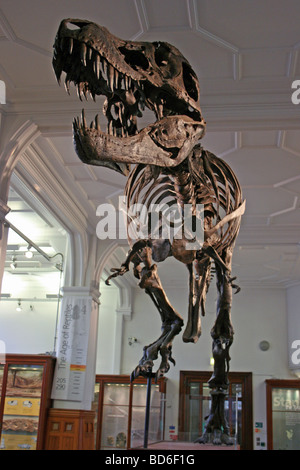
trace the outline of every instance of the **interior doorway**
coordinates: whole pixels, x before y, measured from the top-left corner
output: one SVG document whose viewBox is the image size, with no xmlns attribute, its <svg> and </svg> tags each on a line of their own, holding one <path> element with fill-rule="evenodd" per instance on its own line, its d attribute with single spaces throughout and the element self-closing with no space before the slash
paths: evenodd
<svg viewBox="0 0 300 470">
<path fill-rule="evenodd" d="M 179 440 L 192 442 L 204 433 L 205 419 L 209 414 L 211 399 L 208 381 L 211 376 L 211 372 L 199 371 L 180 371 L 179 423 Z M 236 439 L 236 443 L 241 450 L 253 450 L 253 429 L 252 406 L 252 372 L 229 372 L 229 384 L 228 396 L 225 402 L 226 417 L 228 421 L 231 436 Z"/>
</svg>

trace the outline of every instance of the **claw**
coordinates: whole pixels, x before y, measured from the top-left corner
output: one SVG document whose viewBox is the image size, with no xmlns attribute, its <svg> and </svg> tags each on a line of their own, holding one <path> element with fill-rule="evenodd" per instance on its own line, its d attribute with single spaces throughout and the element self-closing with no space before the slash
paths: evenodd
<svg viewBox="0 0 300 470">
<path fill-rule="evenodd" d="M 206 433 L 206 431 L 202 436 L 198 437 L 194 442 L 195 443 L 205 444 L 209 442 L 210 440 L 210 433 Z"/>
<path fill-rule="evenodd" d="M 233 281 L 237 279 L 236 275 L 235 277 L 230 278 L 230 277 L 227 278 L 228 282 L 234 290 L 235 289 L 237 290 L 233 293 L 235 294 L 239 293 L 241 290 L 241 289 L 238 285 L 234 284 L 233 285 Z"/>
<path fill-rule="evenodd" d="M 233 293 L 235 294 L 239 293 L 241 290 L 241 288 L 240 287 L 236 285 L 232 285 L 233 288 L 237 290 Z"/>
<path fill-rule="evenodd" d="M 113 274 L 108 277 L 105 281 L 106 286 L 107 285 L 110 285 L 109 282 L 112 278 L 116 278 L 115 277 L 124 275 L 125 273 L 129 271 L 129 270 L 128 266 L 124 265 L 122 265 L 121 268 L 111 268 L 111 272 L 113 272 Z"/>
<path fill-rule="evenodd" d="M 156 370 L 155 377 L 155 383 L 157 383 L 160 378 L 164 376 L 163 375 L 161 371 L 159 369 L 157 372 Z"/>
<path fill-rule="evenodd" d="M 172 356 L 169 357 L 170 363 L 171 361 L 173 365 L 176 366 L 176 362 Z"/>
<path fill-rule="evenodd" d="M 130 382 L 133 382 L 140 374 L 140 367 L 138 366 L 133 370 L 135 371 L 132 371 L 130 378 Z"/>
</svg>

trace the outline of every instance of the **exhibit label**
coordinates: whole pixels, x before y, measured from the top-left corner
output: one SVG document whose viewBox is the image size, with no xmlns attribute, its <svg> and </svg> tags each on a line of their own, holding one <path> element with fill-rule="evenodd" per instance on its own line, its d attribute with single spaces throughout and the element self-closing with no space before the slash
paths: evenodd
<svg viewBox="0 0 300 470">
<path fill-rule="evenodd" d="M 84 298 L 68 296 L 63 298 L 61 312 L 58 337 L 57 360 L 52 391 L 52 399 L 58 399 L 76 401 L 80 401 L 83 399 L 86 370 L 89 332 L 90 324 L 91 302 L 91 298 Z"/>
</svg>

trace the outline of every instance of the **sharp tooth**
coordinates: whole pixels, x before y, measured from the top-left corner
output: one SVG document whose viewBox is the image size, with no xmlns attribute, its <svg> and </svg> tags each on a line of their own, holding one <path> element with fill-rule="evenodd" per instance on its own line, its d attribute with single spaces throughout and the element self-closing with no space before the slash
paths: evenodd
<svg viewBox="0 0 300 470">
<path fill-rule="evenodd" d="M 128 77 L 126 74 L 124 78 L 125 84 L 125 89 L 127 92 L 128 88 Z"/>
<path fill-rule="evenodd" d="M 95 123 L 93 120 L 90 125 L 91 130 L 92 129 L 95 129 Z"/>
<path fill-rule="evenodd" d="M 81 99 L 81 102 L 84 95 L 86 99 L 86 92 L 84 83 L 80 82 L 77 87 L 77 90 L 80 101 Z"/>
<path fill-rule="evenodd" d="M 92 56 L 92 52 L 93 52 L 92 48 L 88 47 L 88 60 L 91 60 Z"/>
<path fill-rule="evenodd" d="M 118 114 L 119 119 L 122 124 L 123 120 L 123 105 L 121 102 L 118 110 L 119 111 Z"/>
<path fill-rule="evenodd" d="M 101 131 L 99 119 L 99 115 L 97 114 L 95 118 L 95 121 L 96 127 L 98 131 Z"/>
<path fill-rule="evenodd" d="M 69 38 L 69 51 L 68 51 L 70 55 L 72 54 L 73 50 L 73 38 Z"/>
<path fill-rule="evenodd" d="M 108 126 L 108 133 L 111 135 L 113 135 L 113 126 L 112 121 L 109 121 Z"/>
<path fill-rule="evenodd" d="M 128 77 L 128 87 L 130 90 L 131 84 L 132 82 L 131 77 Z"/>
<path fill-rule="evenodd" d="M 82 124 L 85 129 L 87 126 L 86 118 L 85 117 L 85 112 L 83 108 L 82 111 Z"/>
<path fill-rule="evenodd" d="M 133 105 L 136 103 L 136 98 L 133 93 L 132 90 L 130 90 L 126 92 L 125 91 L 126 101 L 128 104 Z"/>
<path fill-rule="evenodd" d="M 68 94 L 70 95 L 70 82 L 68 74 L 65 79 L 65 88 Z"/>
<path fill-rule="evenodd" d="M 80 100 L 82 101 L 81 88 L 81 83 L 78 83 L 77 88 L 77 93 Z"/>
<path fill-rule="evenodd" d="M 114 76 L 115 80 L 115 88 L 118 89 L 118 88 L 119 72 L 115 69 L 114 73 L 115 77 Z"/>
<path fill-rule="evenodd" d="M 105 81 L 109 81 L 107 79 L 107 63 L 103 57 L 101 61 L 102 70 L 102 74 Z"/>
<path fill-rule="evenodd" d="M 160 119 L 164 118 L 163 117 L 163 104 L 159 104 L 158 106 L 158 110 Z"/>
<path fill-rule="evenodd" d="M 53 62 L 54 69 L 57 80 L 60 85 L 60 81 L 63 68 L 61 62 L 57 60 L 58 61 Z"/>
<path fill-rule="evenodd" d="M 94 64 L 94 71 L 97 78 L 98 80 L 100 77 L 100 58 L 99 54 L 97 54 Z"/>
<path fill-rule="evenodd" d="M 115 90 L 114 89 L 114 69 L 109 63 L 108 69 L 109 85 L 111 91 Z"/>
<path fill-rule="evenodd" d="M 87 50 L 87 46 L 83 43 L 81 46 L 80 53 L 80 57 L 82 62 L 85 67 L 86 65 L 86 58 Z"/>
</svg>

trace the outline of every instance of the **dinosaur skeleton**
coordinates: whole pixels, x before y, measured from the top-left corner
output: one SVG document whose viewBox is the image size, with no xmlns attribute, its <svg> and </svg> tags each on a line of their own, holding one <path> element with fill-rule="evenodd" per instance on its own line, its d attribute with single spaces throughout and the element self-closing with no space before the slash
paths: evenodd
<svg viewBox="0 0 300 470">
<path fill-rule="evenodd" d="M 160 337 L 150 345 L 144 347 L 143 356 L 132 375 L 132 380 L 139 375 L 150 376 L 154 362 L 160 353 L 161 361 L 155 377 L 165 375 L 174 360 L 172 356 L 172 343 L 183 327 L 183 319 L 170 303 L 162 286 L 158 273 L 157 264 L 172 256 L 186 265 L 189 275 L 189 297 L 188 318 L 183 337 L 184 342 L 197 342 L 201 332 L 201 315 L 205 315 L 205 302 L 212 274 L 212 262 L 215 270 L 218 297 L 216 321 L 211 331 L 213 342 L 214 372 L 209 382 L 212 398 L 212 406 L 204 434 L 197 442 L 206 442 L 212 433 L 214 443 L 231 443 L 224 412 L 224 401 L 228 389 L 229 353 L 234 333 L 230 316 L 233 288 L 238 288 L 231 277 L 231 264 L 234 247 L 245 205 L 238 180 L 226 162 L 201 147 L 198 142 L 205 134 L 205 123 L 202 117 L 199 102 L 200 91 L 197 77 L 189 63 L 175 47 L 165 42 L 135 42 L 122 40 L 114 36 L 105 28 L 85 20 L 67 19 L 61 22 L 54 44 L 53 66 L 58 82 L 65 71 L 65 88 L 70 92 L 70 82 L 76 85 L 80 100 L 90 94 L 95 101 L 97 94 L 106 96 L 103 111 L 107 119 L 107 132 L 101 131 L 98 114 L 89 126 L 83 110 L 81 118 L 75 118 L 73 124 L 75 148 L 79 157 L 84 163 L 108 167 L 128 177 L 125 189 L 125 198 L 128 209 L 139 202 L 149 211 L 154 202 L 163 204 L 167 211 L 175 203 L 181 213 L 193 223 L 201 218 L 203 239 L 201 244 L 195 244 L 195 235 L 184 232 L 182 237 L 154 236 L 151 230 L 147 236 L 134 241 L 129 237 L 130 249 L 126 259 L 120 268 L 114 269 L 107 281 L 128 272 L 131 264 L 139 285 L 151 298 L 161 317 L 162 329 Z M 146 107 L 154 111 L 156 122 L 138 131 L 138 120 Z M 165 224 L 160 219 L 158 234 Z"/>
</svg>

